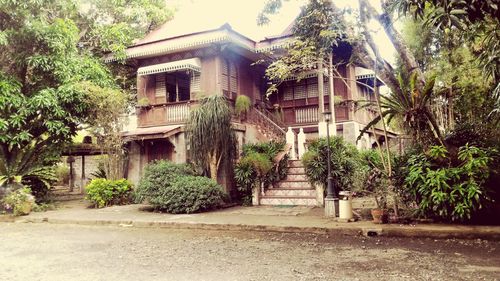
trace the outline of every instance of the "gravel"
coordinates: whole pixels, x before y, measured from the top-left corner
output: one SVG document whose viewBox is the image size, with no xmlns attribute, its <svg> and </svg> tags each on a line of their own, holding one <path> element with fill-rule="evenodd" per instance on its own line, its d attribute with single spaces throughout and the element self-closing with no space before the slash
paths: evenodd
<svg viewBox="0 0 500 281">
<path fill-rule="evenodd" d="M 500 280 L 500 241 L 472 240 L 397 239 L 396 238 L 331 236 L 310 234 L 184 230 L 106 226 L 92 226 L 10 223 L 0 223 L 0 280 L 179 280 L 420 280 Z"/>
</svg>

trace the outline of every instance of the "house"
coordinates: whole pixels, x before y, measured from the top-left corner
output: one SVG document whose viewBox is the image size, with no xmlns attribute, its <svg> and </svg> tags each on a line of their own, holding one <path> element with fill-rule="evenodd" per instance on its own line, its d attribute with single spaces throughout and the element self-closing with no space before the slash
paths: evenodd
<svg viewBox="0 0 500 281">
<path fill-rule="evenodd" d="M 364 134 L 360 142 L 355 142 L 360 131 L 375 114 L 367 110 L 357 110 L 357 100 L 374 99 L 373 92 L 369 87 L 375 79 L 371 72 L 351 64 L 341 63 L 337 74 L 346 79 L 334 79 L 333 92 L 341 101 L 337 104 L 331 104 L 328 75 L 320 75 L 316 72 L 311 73 L 301 80 L 291 79 L 280 84 L 278 92 L 267 100 L 265 93 L 269 82 L 264 78 L 265 66 L 254 63 L 265 57 L 267 52 L 282 49 L 291 38 L 290 28 L 280 35 L 267 38 L 257 42 L 232 29 L 230 25 L 226 24 L 218 28 L 167 37 L 161 36 L 159 32 L 153 32 L 126 50 L 127 58 L 137 63 L 137 124 L 123 133 L 128 144 L 129 156 L 127 177 L 134 182 L 139 181 L 145 164 L 157 159 L 167 159 L 180 163 L 187 162 L 189 145 L 186 141 L 185 126 L 191 109 L 197 106 L 197 101 L 205 95 L 223 94 L 232 104 L 239 95 L 247 95 L 254 105 L 245 120 L 235 119 L 233 123 L 240 144 L 277 139 L 285 140 L 286 131 L 293 137 L 292 143 L 303 147 L 305 143 L 297 143 L 296 134 L 302 134 L 307 141 L 324 135 L 326 126 L 322 116 L 326 108 L 335 109 L 335 125 L 331 124 L 332 134 L 340 135 L 360 148 L 372 148 L 376 138 L 381 138 L 382 134 L 379 130 Z M 322 204 L 321 194 L 308 184 L 299 161 L 289 164 L 298 172 L 293 179 L 283 183 L 284 192 L 268 196 L 269 201 L 258 199 L 257 204 L 300 204 L 311 205 Z M 350 57 L 349 45 L 333 50 L 335 58 Z M 220 182 L 230 185 L 229 181 L 221 174 Z M 323 82 L 323 89 L 317 86 Z"/>
</svg>

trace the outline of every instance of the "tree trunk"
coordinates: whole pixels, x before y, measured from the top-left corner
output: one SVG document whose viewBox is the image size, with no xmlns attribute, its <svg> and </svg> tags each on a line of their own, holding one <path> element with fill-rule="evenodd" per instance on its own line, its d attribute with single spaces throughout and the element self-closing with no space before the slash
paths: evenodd
<svg viewBox="0 0 500 281">
<path fill-rule="evenodd" d="M 210 167 L 210 175 L 211 179 L 212 179 L 217 182 L 218 168 L 218 163 L 217 159 L 215 155 L 212 155 L 210 158 L 209 169 Z"/>
</svg>

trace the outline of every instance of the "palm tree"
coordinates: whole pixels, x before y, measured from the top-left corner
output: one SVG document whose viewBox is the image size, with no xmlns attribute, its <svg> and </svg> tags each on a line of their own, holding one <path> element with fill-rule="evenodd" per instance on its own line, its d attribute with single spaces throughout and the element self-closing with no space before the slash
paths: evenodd
<svg viewBox="0 0 500 281">
<path fill-rule="evenodd" d="M 398 78 L 401 91 L 395 92 L 391 91 L 388 95 L 380 95 L 380 113 L 362 129 L 358 139 L 367 132 L 384 118 L 386 123 L 390 123 L 395 118 L 401 121 L 403 129 L 412 136 L 415 141 L 424 145 L 428 144 L 437 143 L 444 144 L 442 135 L 430 106 L 433 95 L 433 91 L 435 80 L 436 79 L 432 78 L 424 84 L 423 90 L 419 90 L 417 86 L 417 75 L 413 74 L 406 78 L 401 75 Z M 374 107 L 378 105 L 373 101 L 367 101 L 359 108 Z"/>
<path fill-rule="evenodd" d="M 189 118 L 187 127 L 191 158 L 195 164 L 209 172 L 211 178 L 217 181 L 217 176 L 221 163 L 231 164 L 235 155 L 236 145 L 236 139 L 231 126 L 231 122 L 232 112 L 226 99 L 221 95 L 212 95 L 204 98 L 200 100 L 200 105 L 192 111 Z"/>
</svg>

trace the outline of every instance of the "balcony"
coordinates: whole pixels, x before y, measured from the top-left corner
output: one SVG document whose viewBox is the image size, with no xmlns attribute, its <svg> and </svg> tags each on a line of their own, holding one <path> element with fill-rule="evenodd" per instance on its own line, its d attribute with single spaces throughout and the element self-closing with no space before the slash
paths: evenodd
<svg viewBox="0 0 500 281">
<path fill-rule="evenodd" d="M 190 112 L 191 106 L 195 104 L 197 101 L 182 101 L 178 102 L 173 102 L 158 104 L 142 107 L 138 107 L 137 111 L 138 121 L 138 126 L 141 127 L 159 126 L 164 125 L 180 124 L 184 123 L 188 120 Z"/>
</svg>

